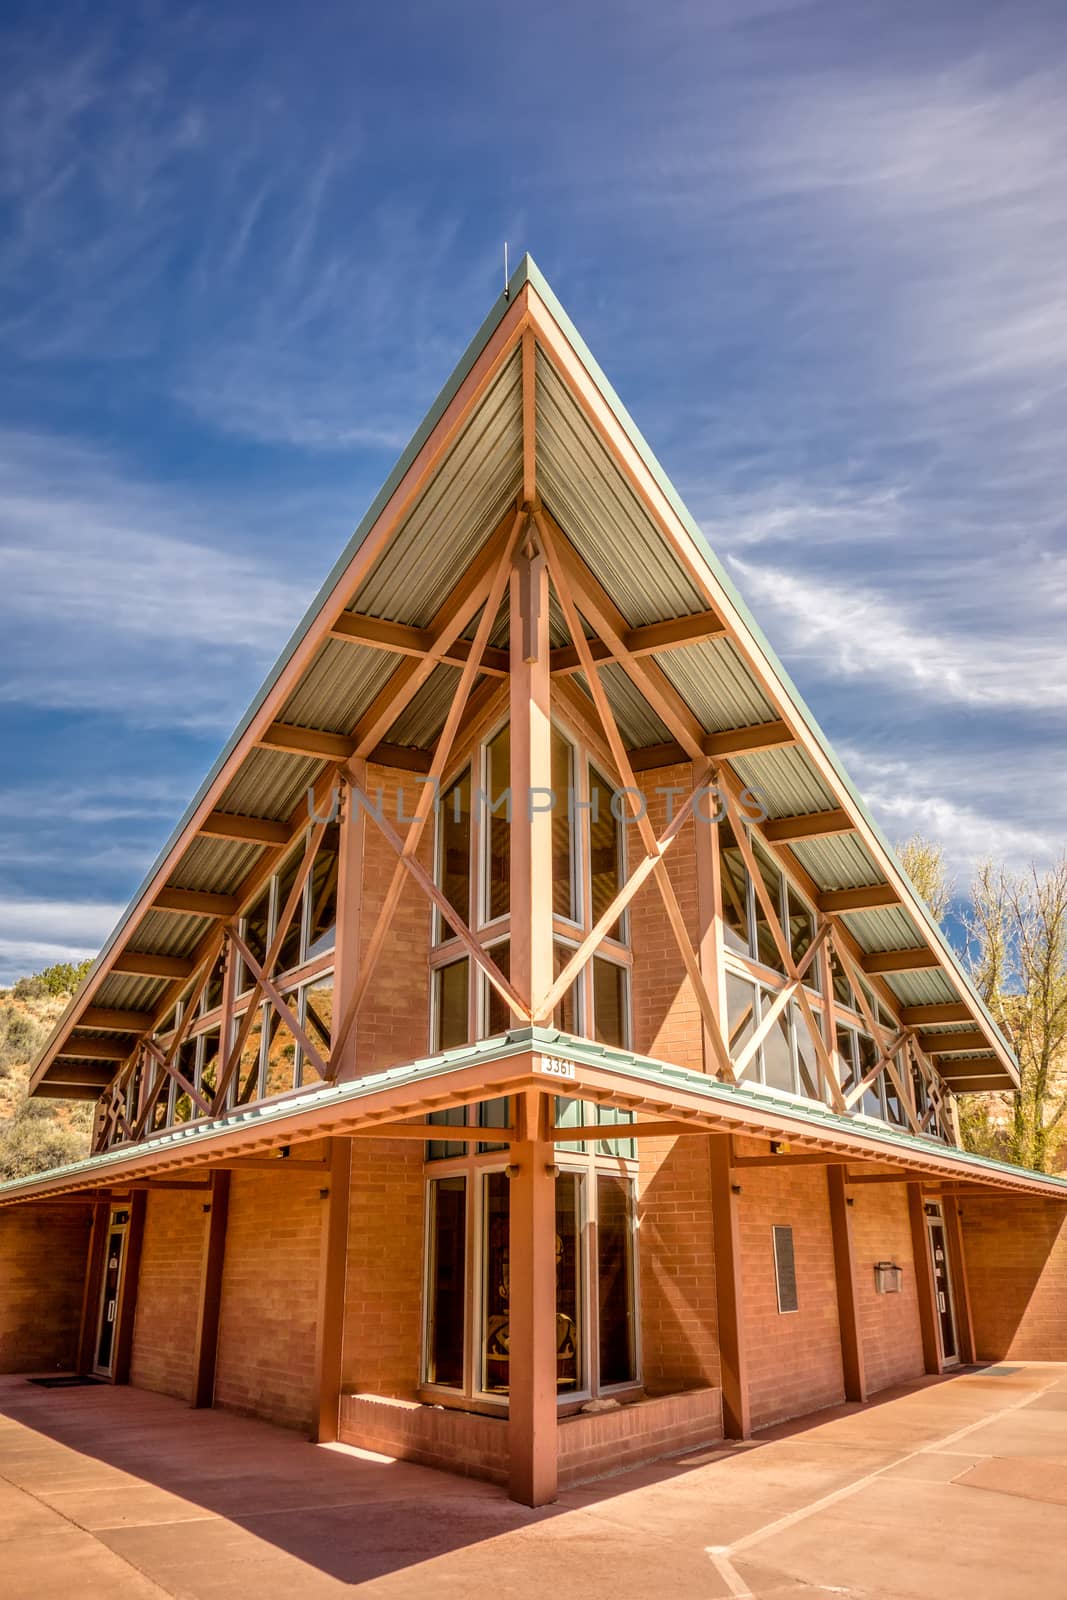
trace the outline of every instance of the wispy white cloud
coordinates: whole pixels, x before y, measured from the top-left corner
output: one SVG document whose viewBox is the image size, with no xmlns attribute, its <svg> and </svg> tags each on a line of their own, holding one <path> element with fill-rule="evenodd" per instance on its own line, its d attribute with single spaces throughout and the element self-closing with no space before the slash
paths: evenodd
<svg viewBox="0 0 1067 1600">
<path fill-rule="evenodd" d="M 891 689 L 919 694 L 924 701 L 988 708 L 1067 709 L 1067 650 L 1062 622 L 1043 631 L 1017 626 L 1023 600 L 1036 610 L 1042 610 L 1042 572 L 1007 575 L 1000 589 L 1000 620 L 975 633 L 958 614 L 944 618 L 936 598 L 909 593 L 908 573 L 900 574 L 896 592 L 885 592 L 863 582 L 862 573 L 852 580 L 790 571 L 735 557 L 730 560 L 743 590 L 750 596 L 789 658 L 817 667 L 822 675 L 854 679 L 878 679 Z M 1006 590 L 1017 604 L 1006 602 Z M 1050 575 L 1063 583 L 1058 571 Z"/>
<path fill-rule="evenodd" d="M 1064 850 L 1063 831 L 1050 823 L 1044 800 L 1045 784 L 1057 783 L 1056 763 L 1049 762 L 1042 772 L 1017 773 L 1002 767 L 991 775 L 988 761 L 979 755 L 954 754 L 923 750 L 910 759 L 888 756 L 884 750 L 849 743 L 840 752 L 873 813 L 891 840 L 899 843 L 916 832 L 941 844 L 958 892 L 966 893 L 977 865 L 991 858 L 1011 870 L 1022 871 L 1033 862 L 1041 869 L 1051 864 Z"/>
<path fill-rule="evenodd" d="M 78 961 L 95 956 L 121 914 L 121 907 L 113 904 L 41 899 L 14 899 L 0 897 L 0 983 L 9 984 L 17 977 L 57 962 Z"/>
<path fill-rule="evenodd" d="M 0 702 L 115 711 L 134 721 L 212 730 L 231 725 L 256 681 L 297 620 L 316 585 L 315 564 L 294 567 L 266 538 L 250 543 L 244 531 L 261 514 L 273 530 L 285 508 L 247 502 L 240 508 L 146 483 L 112 457 L 59 437 L 0 431 L 0 563 L 5 574 L 0 610 L 7 645 L 0 675 Z M 298 526 L 302 507 L 297 496 L 291 506 Z"/>
</svg>

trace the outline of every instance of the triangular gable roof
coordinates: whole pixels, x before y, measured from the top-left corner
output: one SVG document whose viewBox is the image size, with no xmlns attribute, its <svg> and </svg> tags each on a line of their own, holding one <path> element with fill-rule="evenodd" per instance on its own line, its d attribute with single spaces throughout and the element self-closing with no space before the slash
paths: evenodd
<svg viewBox="0 0 1067 1600">
<path fill-rule="evenodd" d="M 654 659 L 708 736 L 782 720 L 793 742 L 730 757 L 740 778 L 763 789 L 773 820 L 840 810 L 842 832 L 800 831 L 789 847 L 814 890 L 833 896 L 881 883 L 891 904 L 848 915 L 849 930 L 868 954 L 918 945 L 933 953 L 937 965 L 886 973 L 898 1003 L 938 1025 L 939 1011 L 962 1005 L 976 1026 L 975 1049 L 944 1060 L 949 1081 L 1004 1088 L 1018 1082 L 1013 1055 L 826 738 L 705 538 L 538 269 L 527 255 L 494 306 L 383 486 L 133 899 L 35 1064 L 31 1085 L 62 1081 L 53 1070 L 76 1027 L 116 1035 L 119 1013 L 152 1016 L 211 933 L 212 918 L 195 914 L 196 896 L 237 897 L 263 851 L 277 848 L 308 787 L 323 772 L 326 759 L 350 751 L 352 730 L 374 726 L 376 704 L 398 661 L 360 634 L 346 633 L 345 612 L 424 630 L 461 572 L 482 557 L 523 483 L 521 333 L 531 327 L 537 342 L 537 471 L 538 491 L 631 629 L 712 608 L 726 625 L 723 633 Z M 380 734 L 399 763 L 433 743 L 458 666 L 438 665 L 403 715 Z M 656 746 L 671 736 L 616 667 L 604 673 L 616 715 L 634 747 Z M 260 840 L 226 838 L 227 817 L 259 819 Z"/>
</svg>

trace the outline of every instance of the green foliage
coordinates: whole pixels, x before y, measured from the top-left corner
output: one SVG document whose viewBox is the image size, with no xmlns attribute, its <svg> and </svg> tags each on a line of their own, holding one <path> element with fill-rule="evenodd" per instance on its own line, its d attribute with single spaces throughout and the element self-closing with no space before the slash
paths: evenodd
<svg viewBox="0 0 1067 1600">
<path fill-rule="evenodd" d="M 0 1125 L 0 1181 L 27 1176 L 78 1160 L 87 1155 L 90 1114 L 87 1107 L 69 1108 L 67 1118 L 61 1121 L 52 1102 L 31 1100 L 23 1096 L 10 1119 Z"/>
<path fill-rule="evenodd" d="M 18 979 L 12 992 L 16 999 L 33 999 L 47 996 L 58 997 L 73 995 L 90 969 L 92 961 L 86 960 L 79 963 L 62 962 L 54 964 L 31 976 Z"/>
<path fill-rule="evenodd" d="M 26 1009 L 7 1003 L 0 1002 L 0 1077 L 8 1077 L 14 1067 L 26 1065 L 33 1059 L 48 1033 L 47 1025 Z"/>
</svg>

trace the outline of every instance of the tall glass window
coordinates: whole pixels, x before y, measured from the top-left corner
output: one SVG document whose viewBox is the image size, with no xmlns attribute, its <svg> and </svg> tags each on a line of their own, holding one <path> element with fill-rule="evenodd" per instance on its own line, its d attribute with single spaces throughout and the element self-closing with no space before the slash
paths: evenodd
<svg viewBox="0 0 1067 1600">
<path fill-rule="evenodd" d="M 514 799 L 510 794 L 510 727 L 506 724 L 486 746 L 486 784 L 487 802 L 485 806 L 486 855 L 485 916 L 489 922 L 507 914 L 510 907 L 510 830 L 509 811 Z"/>
<path fill-rule="evenodd" d="M 459 1389 L 464 1386 L 464 1344 L 466 1301 L 466 1179 L 462 1175 L 431 1180 L 429 1187 L 428 1230 L 427 1316 L 425 1378 L 428 1383 Z"/>
</svg>

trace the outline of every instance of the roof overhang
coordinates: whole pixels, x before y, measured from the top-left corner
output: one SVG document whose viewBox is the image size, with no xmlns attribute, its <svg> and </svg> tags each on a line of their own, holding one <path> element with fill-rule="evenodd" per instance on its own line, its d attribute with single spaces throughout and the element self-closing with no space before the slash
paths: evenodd
<svg viewBox="0 0 1067 1600">
<path fill-rule="evenodd" d="M 33 1066 L 31 1092 L 91 1099 L 107 1067 L 99 1052 L 78 1047 L 93 1034 L 107 1047 L 155 1026 L 211 945 L 223 918 L 232 916 L 306 822 L 305 793 L 355 751 L 398 765 L 427 762 L 465 643 L 460 636 L 403 714 L 391 723 L 379 711 L 403 648 L 416 656 L 455 577 L 484 563 L 521 493 L 524 475 L 521 339 L 535 339 L 538 492 L 575 556 L 596 577 L 608 617 L 655 671 L 660 703 L 644 704 L 618 667 L 604 672 L 605 688 L 641 766 L 687 757 L 663 716 L 673 711 L 689 741 L 763 794 L 769 806 L 768 835 L 821 908 L 839 914 L 867 971 L 917 1027 L 943 1011 L 974 1047 L 934 1056 L 949 1086 L 1014 1090 L 1019 1073 L 1009 1046 L 734 586 L 542 276 L 526 257 L 388 479 Z M 679 647 L 666 633 L 688 620 L 691 633 Z"/>
<path fill-rule="evenodd" d="M 686 1133 L 724 1133 L 787 1142 L 799 1152 L 818 1152 L 862 1164 L 899 1169 L 904 1178 L 1034 1194 L 1067 1203 L 1067 1179 L 1049 1177 L 859 1119 L 754 1086 L 726 1084 L 699 1072 L 597 1045 L 552 1029 L 526 1029 L 344 1083 L 282 1097 L 212 1121 L 183 1125 L 133 1146 L 119 1147 L 57 1170 L 0 1184 L 0 1207 L 72 1194 L 102 1195 L 133 1184 L 336 1136 L 385 1136 L 401 1120 L 533 1086 L 554 1092 L 563 1084 L 568 1094 L 600 1105 L 639 1110 L 640 1118 L 668 1118 Z"/>
</svg>

